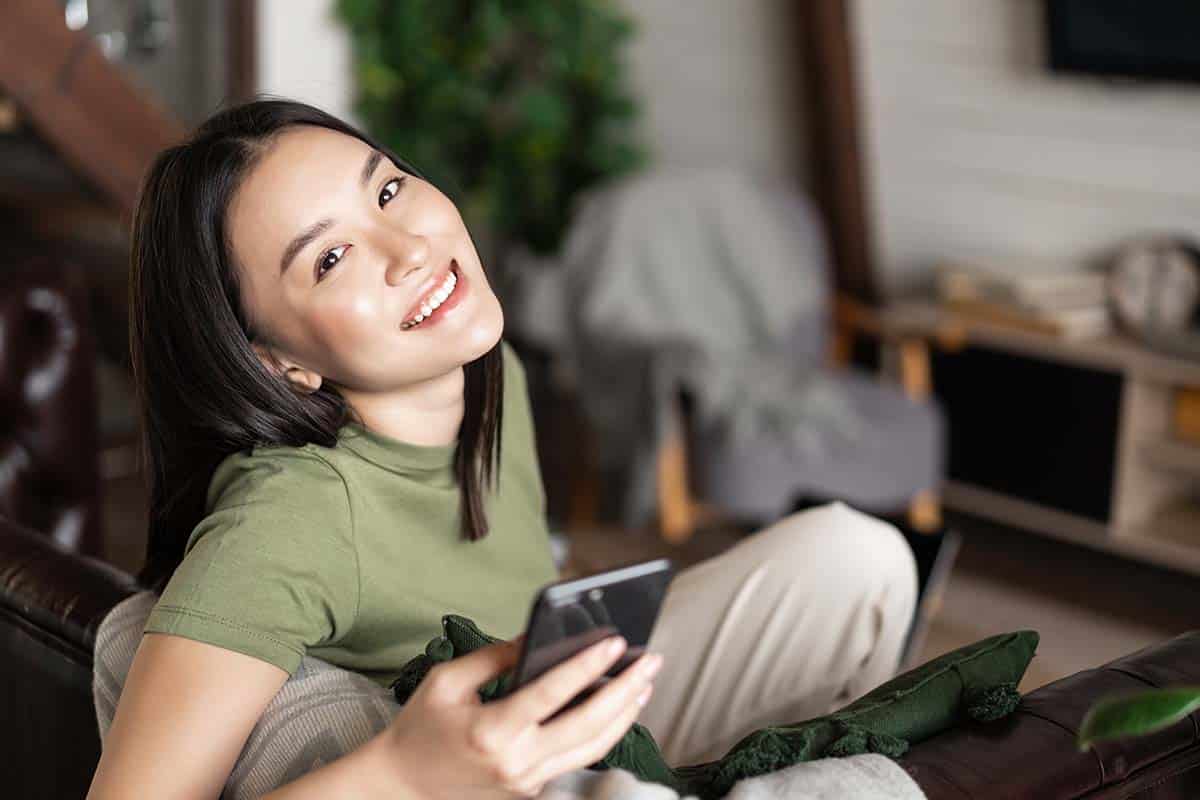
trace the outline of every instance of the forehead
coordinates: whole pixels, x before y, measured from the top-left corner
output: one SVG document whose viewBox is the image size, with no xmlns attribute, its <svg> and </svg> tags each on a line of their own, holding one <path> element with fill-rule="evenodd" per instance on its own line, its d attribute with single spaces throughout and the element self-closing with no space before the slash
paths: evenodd
<svg viewBox="0 0 1200 800">
<path fill-rule="evenodd" d="M 241 266 L 256 271 L 275 263 L 275 271 L 284 246 L 299 232 L 321 218 L 338 216 L 337 210 L 344 200 L 359 193 L 358 179 L 367 156 L 372 152 L 369 145 L 351 136 L 315 126 L 305 125 L 286 130 L 276 137 L 244 178 L 228 209 L 232 247 Z"/>
<path fill-rule="evenodd" d="M 286 204 L 276 193 L 303 188 L 308 200 L 299 204 L 311 207 L 313 198 L 321 192 L 343 187 L 349 181 L 356 180 L 363 164 L 371 149 L 367 144 L 351 136 L 316 126 L 304 125 L 284 131 L 276 137 L 245 178 L 238 194 L 259 200 L 263 194 L 270 194 L 273 204 L 279 204 L 281 211 Z"/>
</svg>

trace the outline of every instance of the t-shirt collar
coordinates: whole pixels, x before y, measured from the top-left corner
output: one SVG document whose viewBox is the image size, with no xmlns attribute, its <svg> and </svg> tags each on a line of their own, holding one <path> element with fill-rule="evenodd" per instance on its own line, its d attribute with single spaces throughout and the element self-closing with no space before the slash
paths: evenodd
<svg viewBox="0 0 1200 800">
<path fill-rule="evenodd" d="M 443 470 L 453 465 L 457 443 L 431 446 L 409 443 L 372 430 L 357 422 L 351 421 L 343 425 L 339 434 L 340 442 L 361 457 L 374 462 L 386 468 L 398 471 L 427 470 Z"/>
</svg>

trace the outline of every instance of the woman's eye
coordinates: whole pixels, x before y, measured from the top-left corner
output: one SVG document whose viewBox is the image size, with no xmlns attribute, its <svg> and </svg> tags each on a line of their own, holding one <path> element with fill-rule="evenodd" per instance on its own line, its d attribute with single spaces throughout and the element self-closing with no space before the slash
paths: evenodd
<svg viewBox="0 0 1200 800">
<path fill-rule="evenodd" d="M 327 272 L 338 264 L 349 248 L 349 245 L 344 245 L 328 250 L 320 256 L 315 267 L 315 276 L 317 281 L 321 280 Z M 398 177 L 390 180 L 382 187 L 379 197 L 379 206 L 382 208 L 398 194 L 404 182 L 404 177 Z"/>
<path fill-rule="evenodd" d="M 397 195 L 403 183 L 403 178 L 393 178 L 384 185 L 379 196 L 379 207 L 383 207 Z"/>
<path fill-rule="evenodd" d="M 316 267 L 316 280 L 320 281 L 328 270 L 331 269 L 339 263 L 349 246 L 347 245 L 342 245 L 326 251 L 318 260 Z"/>
</svg>

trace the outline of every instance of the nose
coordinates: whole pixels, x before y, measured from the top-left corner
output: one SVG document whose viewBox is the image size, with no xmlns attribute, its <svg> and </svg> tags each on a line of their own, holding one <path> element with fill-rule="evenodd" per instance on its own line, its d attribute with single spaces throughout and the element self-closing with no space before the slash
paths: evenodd
<svg viewBox="0 0 1200 800">
<path fill-rule="evenodd" d="M 403 230 L 395 230 L 388 238 L 385 244 L 387 256 L 386 280 L 389 285 L 395 285 L 401 282 L 408 274 L 429 264 L 431 252 L 429 238 Z"/>
</svg>

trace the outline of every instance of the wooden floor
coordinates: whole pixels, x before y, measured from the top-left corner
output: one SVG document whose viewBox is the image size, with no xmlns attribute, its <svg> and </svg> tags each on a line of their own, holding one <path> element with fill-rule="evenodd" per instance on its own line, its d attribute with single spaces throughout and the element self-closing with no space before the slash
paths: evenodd
<svg viewBox="0 0 1200 800">
<path fill-rule="evenodd" d="M 929 629 L 919 662 L 991 634 L 1030 627 L 1041 632 L 1041 646 L 1020 688 L 1025 691 L 1200 626 L 1200 579 L 1119 559 L 1113 556 L 972 519 L 954 518 L 950 523 L 963 534 L 964 543 L 945 590 L 944 600 Z M 668 545 L 650 531 L 633 531 L 608 525 L 564 531 L 571 546 L 567 572 L 579 575 L 623 563 L 668 554 L 681 567 L 718 554 L 748 534 L 739 530 L 715 528 L 703 530 L 681 548 Z M 143 558 L 145 492 L 138 477 L 106 483 L 105 524 L 108 560 L 134 572 Z"/>
</svg>

